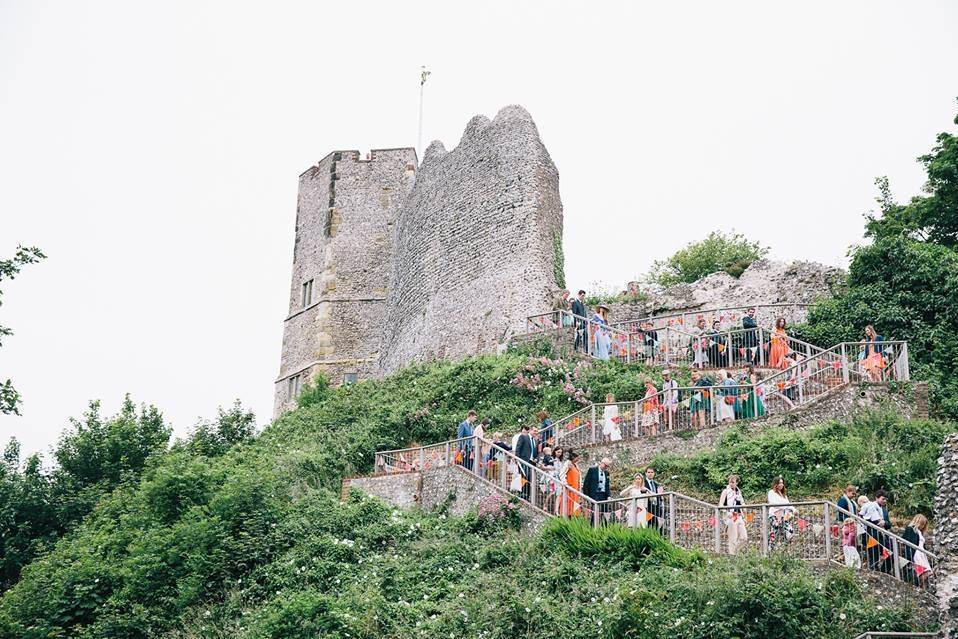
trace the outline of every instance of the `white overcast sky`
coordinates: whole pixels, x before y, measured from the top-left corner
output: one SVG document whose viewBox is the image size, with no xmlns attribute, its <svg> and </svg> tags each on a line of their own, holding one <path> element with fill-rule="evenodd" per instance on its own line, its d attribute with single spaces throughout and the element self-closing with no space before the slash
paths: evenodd
<svg viewBox="0 0 958 639">
<path fill-rule="evenodd" d="M 469 117 L 518 102 L 530 111 L 561 174 L 568 284 L 620 286 L 688 242 L 716 229 L 736 229 L 771 247 L 773 257 L 810 259 L 843 266 L 848 245 L 861 241 L 863 213 L 874 207 L 874 177 L 887 174 L 899 199 L 920 193 L 923 172 L 913 159 L 931 148 L 937 131 L 952 130 L 958 92 L 958 2 L 474 2 L 185 2 L 0 0 L 0 256 L 8 257 L 19 243 L 40 246 L 50 257 L 5 285 L 0 321 L 17 332 L 0 348 L 0 377 L 12 377 L 24 396 L 23 417 L 0 417 L 0 442 L 14 434 L 28 451 L 46 450 L 89 399 L 100 398 L 111 414 L 125 395 L 160 406 L 179 434 L 237 397 L 255 410 L 262 425 L 270 416 L 288 292 L 298 174 L 332 150 L 414 146 L 416 138 L 420 64 L 434 71 L 426 86 L 425 137 L 455 147 Z"/>
</svg>

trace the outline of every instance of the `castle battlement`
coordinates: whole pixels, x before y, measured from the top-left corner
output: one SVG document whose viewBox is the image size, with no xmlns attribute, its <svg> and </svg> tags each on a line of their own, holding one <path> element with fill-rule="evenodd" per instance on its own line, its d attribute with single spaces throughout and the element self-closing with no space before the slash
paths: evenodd
<svg viewBox="0 0 958 639">
<path fill-rule="evenodd" d="M 300 178 L 309 174 L 314 174 L 322 169 L 320 168 L 332 161 L 341 162 L 350 161 L 360 163 L 370 163 L 384 160 L 390 161 L 398 157 L 408 160 L 410 152 L 412 154 L 414 167 L 419 165 L 415 147 L 396 147 L 394 148 L 372 149 L 368 152 L 368 157 L 364 157 L 360 150 L 338 150 L 330 152 L 315 164 L 300 174 Z"/>
</svg>

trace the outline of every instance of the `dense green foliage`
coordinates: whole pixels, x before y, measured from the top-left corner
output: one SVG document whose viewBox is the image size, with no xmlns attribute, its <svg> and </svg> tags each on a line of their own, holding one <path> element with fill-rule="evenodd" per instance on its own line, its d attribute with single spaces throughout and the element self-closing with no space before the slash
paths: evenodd
<svg viewBox="0 0 958 639">
<path fill-rule="evenodd" d="M 554 276 L 557 287 L 561 289 L 566 287 L 564 253 L 561 234 L 557 231 L 553 234 L 554 254 Z"/>
<path fill-rule="evenodd" d="M 56 465 L 45 469 L 38 454 L 20 463 L 18 442 L 13 438 L 8 443 L 0 473 L 0 588 L 4 589 L 16 582 L 21 568 L 39 552 L 48 547 L 92 510 L 99 501 L 121 485 L 135 483 L 153 458 L 166 454 L 171 430 L 155 406 L 141 406 L 138 410 L 128 396 L 118 414 L 108 417 L 101 416 L 99 402 L 92 402 L 82 419 L 71 419 L 71 427 L 62 434 L 53 454 Z M 212 456 L 224 454 L 230 447 L 252 437 L 254 416 L 237 403 L 228 411 L 220 410 L 217 420 L 198 424 L 190 438 L 175 445 L 203 455 Z"/>
<path fill-rule="evenodd" d="M 936 485 L 937 458 L 944 435 L 958 429 L 954 424 L 922 419 L 906 420 L 890 411 L 857 416 L 845 424 L 835 421 L 803 431 L 775 428 L 753 434 L 744 424 L 724 435 L 714 450 L 703 450 L 689 457 L 662 454 L 653 460 L 661 479 L 677 490 L 699 496 L 711 502 L 717 501 L 729 474 L 740 474 L 743 493 L 752 502 L 764 502 L 772 479 L 780 474 L 785 478 L 792 499 L 823 496 L 836 500 L 847 483 L 856 484 L 862 493 L 873 497 L 878 488 L 889 492 L 891 509 L 904 518 L 919 513 L 931 515 Z"/>
<path fill-rule="evenodd" d="M 958 136 L 943 131 L 937 137 L 936 144 L 931 152 L 918 158 L 928 174 L 924 190 L 928 194 L 912 198 L 907 204 L 895 203 L 891 197 L 887 177 L 876 180 L 880 190 L 881 217 L 869 216 L 867 228 L 868 235 L 878 240 L 895 237 L 899 237 L 931 242 L 952 248 L 958 248 Z M 958 125 L 958 115 L 953 122 Z"/>
<path fill-rule="evenodd" d="M 948 418 L 958 418 L 958 386 L 953 381 L 958 365 L 958 176 L 958 137 L 942 132 L 934 151 L 920 159 L 928 171 L 927 196 L 918 197 L 903 205 L 891 201 L 886 180 L 880 181 L 882 216 L 870 218 L 867 230 L 873 244 L 853 249 L 847 288 L 831 299 L 819 303 L 810 313 L 807 325 L 796 327 L 797 336 L 815 343 L 832 344 L 845 340 L 861 340 L 865 325 L 872 324 L 885 339 L 908 340 L 913 377 L 930 381 L 933 409 Z"/>
<path fill-rule="evenodd" d="M 37 262 L 46 257 L 39 248 L 18 246 L 13 258 L 5 260 L 0 260 L 0 282 L 14 279 L 21 270 L 23 266 Z M 19 406 L 22 399 L 9 378 L 4 381 L 0 381 L 0 414 L 19 414 Z M 12 330 L 0 324 L 0 346 L 3 338 L 12 335 Z M 2 290 L 0 290 L 0 306 L 2 306 Z"/>
<path fill-rule="evenodd" d="M 216 638 L 473 636 L 510 637 L 560 633 L 568 637 L 707 637 L 718 623 L 744 637 L 788 637 L 796 623 L 819 637 L 839 637 L 869 628 L 900 630 L 914 627 L 913 611 L 880 607 L 842 573 L 814 578 L 801 563 L 710 560 L 676 549 L 647 531 L 628 531 L 614 526 L 596 532 L 576 522 L 550 524 L 540 537 L 517 533 L 510 507 L 486 507 L 461 518 L 435 513 L 401 513 L 375 500 L 356 496 L 341 504 L 338 495 L 341 477 L 370 470 L 373 450 L 447 438 L 470 406 L 493 418 L 495 427 L 519 424 L 543 406 L 560 415 L 579 404 L 576 395 L 624 388 L 632 371 L 617 364 L 571 366 L 541 356 L 512 354 L 417 366 L 389 378 L 331 389 L 321 382 L 311 387 L 300 408 L 284 416 L 254 439 L 242 438 L 226 450 L 211 444 L 245 430 L 244 410 L 226 411 L 223 426 L 205 425 L 203 436 L 148 458 L 139 478 L 126 478 L 99 500 L 91 513 L 24 569 L 20 581 L 0 598 L 0 637 Z M 837 624 L 833 616 L 844 609 L 849 617 Z M 564 389 L 566 382 L 579 389 L 571 394 Z"/>
<path fill-rule="evenodd" d="M 648 276 L 650 282 L 662 287 L 694 282 L 708 274 L 723 271 L 737 277 L 753 262 L 768 255 L 768 248 L 750 241 L 740 234 L 725 234 L 719 231 L 713 231 L 705 239 L 693 242 L 664 261 L 655 261 Z"/>
</svg>

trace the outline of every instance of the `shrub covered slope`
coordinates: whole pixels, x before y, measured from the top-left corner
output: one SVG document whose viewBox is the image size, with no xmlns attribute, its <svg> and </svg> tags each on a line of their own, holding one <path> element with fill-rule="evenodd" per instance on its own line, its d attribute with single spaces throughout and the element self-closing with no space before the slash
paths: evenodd
<svg viewBox="0 0 958 639">
<path fill-rule="evenodd" d="M 152 456 L 140 476 L 127 479 L 103 496 L 84 519 L 24 569 L 19 582 L 0 597 L 0 638 L 247 637 L 251 638 L 463 636 L 506 637 L 696 637 L 721 636 L 764 637 L 792 636 L 800 628 L 819 637 L 847 636 L 863 629 L 903 630 L 914 627 L 915 610 L 882 608 L 842 572 L 816 579 L 799 563 L 753 559 L 732 564 L 681 551 L 648 533 L 611 528 L 595 532 L 575 522 L 552 523 L 540 536 L 520 535 L 508 526 L 509 519 L 449 518 L 441 513 L 400 513 L 372 499 L 338 500 L 341 477 L 370 470 L 373 449 L 447 439 L 469 407 L 494 418 L 494 427 L 517 424 L 544 407 L 559 416 L 571 411 L 586 397 L 612 392 L 637 397 L 639 376 L 616 364 L 573 368 L 557 361 L 511 353 L 411 368 L 389 378 L 336 389 L 317 384 L 303 396 L 303 406 L 277 421 L 258 437 L 225 448 L 207 445 L 207 437 Z M 835 622 L 836 615 L 847 609 L 846 621 Z"/>
</svg>

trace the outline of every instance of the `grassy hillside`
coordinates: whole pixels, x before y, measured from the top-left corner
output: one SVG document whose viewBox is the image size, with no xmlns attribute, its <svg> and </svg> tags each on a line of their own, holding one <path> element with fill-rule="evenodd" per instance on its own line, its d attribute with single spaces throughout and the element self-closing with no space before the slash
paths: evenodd
<svg viewBox="0 0 958 639">
<path fill-rule="evenodd" d="M 862 492 L 872 497 L 879 488 L 889 493 L 892 510 L 901 517 L 909 517 L 917 513 L 931 515 L 936 487 L 937 460 L 944 435 L 958 429 L 954 423 L 923 419 L 906 420 L 892 412 L 876 412 L 855 417 L 846 423 L 834 421 L 802 431 L 774 428 L 756 434 L 743 424 L 723 436 L 714 450 L 703 450 L 692 456 L 660 455 L 653 460 L 661 479 L 673 489 L 714 502 L 725 486 L 728 474 L 739 474 L 745 498 L 758 503 L 764 502 L 772 479 L 779 474 L 784 476 L 792 499 L 825 496 L 835 500 L 848 482 L 859 486 Z M 618 472 L 622 483 L 638 469 L 623 469 Z"/>
<path fill-rule="evenodd" d="M 822 581 L 797 562 L 752 559 L 731 564 L 683 552 L 642 532 L 584 530 L 574 523 L 555 524 L 539 536 L 521 536 L 510 527 L 511 516 L 451 518 L 441 513 L 400 513 L 372 499 L 355 498 L 344 504 L 338 498 L 341 477 L 370 470 L 374 449 L 447 439 L 469 407 L 494 418 L 494 429 L 523 422 L 542 407 L 560 416 L 574 409 L 582 398 L 611 391 L 627 398 L 641 371 L 616 364 L 571 367 L 561 362 L 515 353 L 411 368 L 387 379 L 332 390 L 318 385 L 304 394 L 302 407 L 277 421 L 258 437 L 220 454 L 203 454 L 204 447 L 178 446 L 151 459 L 141 478 L 125 482 L 98 502 L 91 515 L 23 570 L 20 581 L 0 598 L 0 637 L 38 638 L 245 637 L 249 638 L 463 636 L 504 637 L 703 637 L 708 636 L 787 637 L 801 630 L 822 637 L 845 637 L 866 629 L 902 630 L 914 627 L 917 610 L 883 608 L 841 571 Z"/>
</svg>

